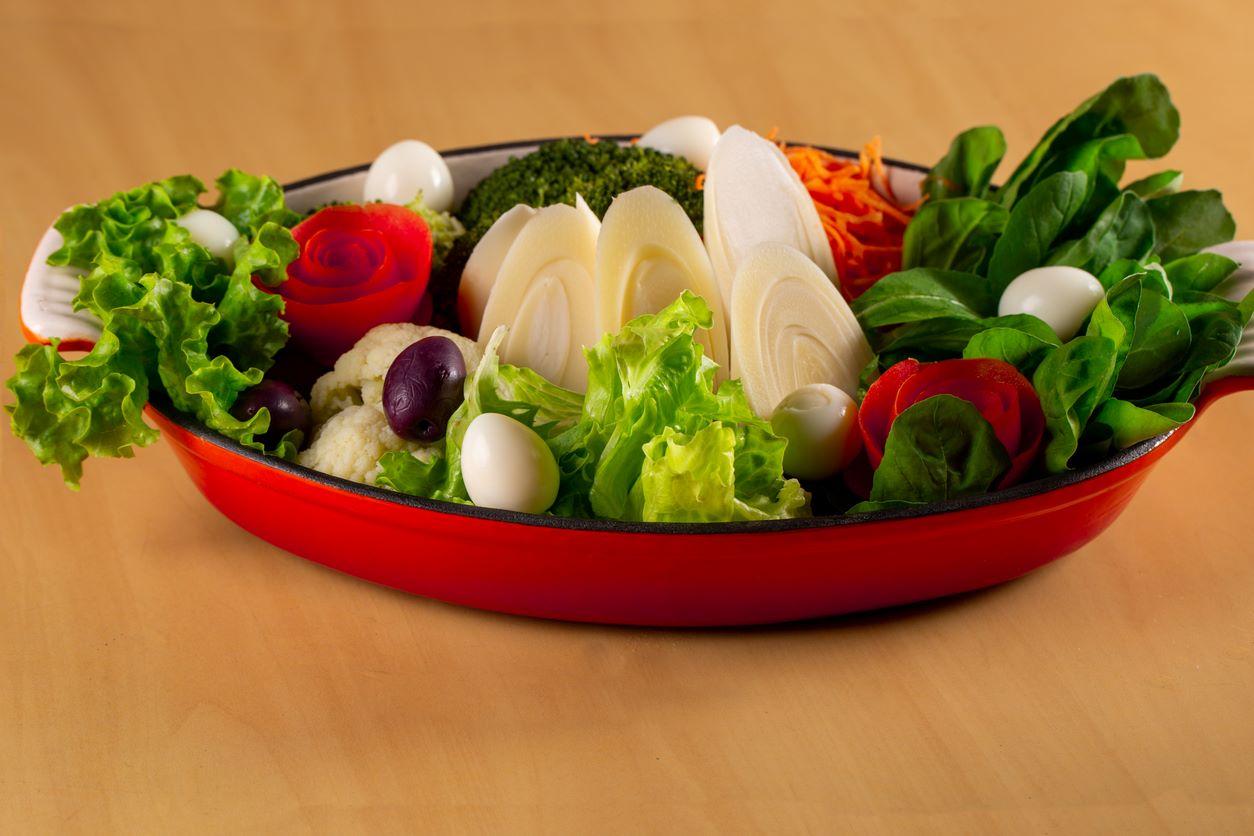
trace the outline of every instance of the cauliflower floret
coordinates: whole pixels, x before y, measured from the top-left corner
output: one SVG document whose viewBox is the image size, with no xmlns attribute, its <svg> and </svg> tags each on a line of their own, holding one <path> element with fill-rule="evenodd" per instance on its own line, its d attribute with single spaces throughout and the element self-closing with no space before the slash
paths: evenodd
<svg viewBox="0 0 1254 836">
<path fill-rule="evenodd" d="M 385 452 L 405 450 L 424 460 L 433 455 L 432 446 L 404 440 L 392 431 L 382 410 L 372 405 L 352 405 L 338 412 L 315 430 L 310 446 L 298 454 L 297 462 L 301 465 L 335 476 L 372 485 L 379 473 L 378 460 Z"/>
<path fill-rule="evenodd" d="M 340 411 L 355 405 L 381 406 L 383 382 L 389 367 L 398 354 L 410 345 L 424 338 L 437 335 L 447 337 L 455 343 L 463 355 L 468 375 L 477 367 L 482 355 L 480 348 L 474 341 L 452 332 L 434 327 L 403 323 L 378 325 L 366 333 L 354 346 L 337 360 L 333 370 L 323 375 L 313 386 L 311 404 L 316 426 L 325 423 Z"/>
</svg>

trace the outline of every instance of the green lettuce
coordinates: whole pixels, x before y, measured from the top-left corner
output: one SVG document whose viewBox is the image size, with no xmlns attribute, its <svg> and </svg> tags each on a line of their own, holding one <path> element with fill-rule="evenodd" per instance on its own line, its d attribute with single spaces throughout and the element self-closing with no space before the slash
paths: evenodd
<svg viewBox="0 0 1254 836">
<path fill-rule="evenodd" d="M 214 257 L 174 221 L 194 207 L 205 187 L 193 177 L 175 177 L 123 192 L 97 204 L 73 207 L 56 222 L 65 244 L 49 257 L 49 263 L 86 269 L 73 305 L 100 318 L 103 333 L 91 351 L 75 360 L 62 357 L 55 346 L 30 345 L 18 352 L 16 374 L 6 383 L 17 399 L 7 406 L 13 430 L 45 464 L 58 464 L 68 485 L 78 487 L 84 460 L 90 456 L 130 457 L 135 447 L 151 444 L 158 434 L 142 420 L 142 410 L 153 391 L 161 391 L 177 409 L 193 414 L 208 427 L 253 449 L 265 449 L 257 439 L 269 429 L 269 414 L 264 409 L 245 422 L 232 417 L 230 410 L 241 391 L 259 382 L 288 336 L 280 297 L 260 290 L 252 283 L 255 274 L 277 284 L 298 248 L 282 223 L 293 220 L 274 181 L 233 171 L 218 180 L 224 193 L 217 206 L 243 233 L 231 263 Z M 291 458 L 300 442 L 299 433 L 289 433 L 271 452 Z"/>
</svg>

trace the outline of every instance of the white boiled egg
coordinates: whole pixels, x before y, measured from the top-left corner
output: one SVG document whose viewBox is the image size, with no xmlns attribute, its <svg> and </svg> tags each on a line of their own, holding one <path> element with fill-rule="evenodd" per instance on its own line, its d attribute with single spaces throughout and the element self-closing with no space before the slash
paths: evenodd
<svg viewBox="0 0 1254 836">
<path fill-rule="evenodd" d="M 445 212 L 452 207 L 454 192 L 453 180 L 447 165 L 439 153 L 426 143 L 413 139 L 401 141 L 384 150 L 375 160 L 368 171 L 363 191 L 363 198 L 365 202 L 380 201 L 393 204 L 408 204 L 421 192 L 425 205 L 434 211 Z"/>
<path fill-rule="evenodd" d="M 1016 277 L 1006 288 L 999 300 L 998 315 L 1029 314 L 1045 321 L 1064 342 L 1075 336 L 1084 320 L 1094 309 L 1106 293 L 1101 284 L 1091 273 L 1078 268 L 1066 266 L 1047 266 L 1029 270 Z"/>
<path fill-rule="evenodd" d="M 213 256 L 231 261 L 233 257 L 233 249 L 240 236 L 238 231 L 229 220 L 217 212 L 206 209 L 195 209 L 177 219 L 177 224 L 188 230 L 193 241 L 208 250 Z"/>
<path fill-rule="evenodd" d="M 783 463 L 786 474 L 805 479 L 823 479 L 843 470 L 859 451 L 860 439 L 857 421 L 857 405 L 853 398 L 837 387 L 824 383 L 812 383 L 798 388 L 783 398 L 772 415 L 771 422 L 774 432 L 788 441 Z"/>
<path fill-rule="evenodd" d="M 461 465 L 467 492 L 472 502 L 479 506 L 529 513 L 541 513 L 549 508 L 556 499 L 559 483 L 558 468 L 552 452 L 545 442 L 530 428 L 509 416 L 495 413 L 485 413 L 476 417 L 466 430 L 462 444 Z"/>
<path fill-rule="evenodd" d="M 691 115 L 670 119 L 655 126 L 640 137 L 637 145 L 685 158 L 700 170 L 706 171 L 714 146 L 718 141 L 721 132 L 715 123 L 707 117 Z"/>
</svg>

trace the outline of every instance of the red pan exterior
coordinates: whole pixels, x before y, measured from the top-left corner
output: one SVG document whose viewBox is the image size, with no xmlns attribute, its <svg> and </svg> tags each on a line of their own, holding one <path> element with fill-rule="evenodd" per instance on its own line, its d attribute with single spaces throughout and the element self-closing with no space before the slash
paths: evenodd
<svg viewBox="0 0 1254 836">
<path fill-rule="evenodd" d="M 930 515 L 780 530 L 707 533 L 653 533 L 529 524 L 417 507 L 360 492 L 245 456 L 150 409 L 149 413 L 172 444 L 185 469 L 208 500 L 241 527 L 287 551 L 372 582 L 448 602 L 509 613 L 577 621 L 660 626 L 742 625 L 816 618 L 936 598 L 1007 582 L 1069 553 L 1095 538 L 1119 516 L 1154 465 L 1184 434 L 1179 430 L 1128 463 L 1086 479 L 1012 500 Z M 1250 386 L 1250 378 L 1231 378 L 1211 385 L 1201 407 L 1228 391 Z"/>
</svg>

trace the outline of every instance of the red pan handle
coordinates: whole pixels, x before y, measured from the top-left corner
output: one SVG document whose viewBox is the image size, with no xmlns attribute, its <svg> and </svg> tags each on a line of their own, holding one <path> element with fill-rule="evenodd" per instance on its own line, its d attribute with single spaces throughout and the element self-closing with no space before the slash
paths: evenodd
<svg viewBox="0 0 1254 836">
<path fill-rule="evenodd" d="M 1235 375 L 1214 380 L 1205 385 L 1196 403 L 1196 413 L 1194 421 L 1212 405 L 1220 399 L 1231 394 L 1244 391 L 1254 391 L 1254 375 Z"/>
</svg>

